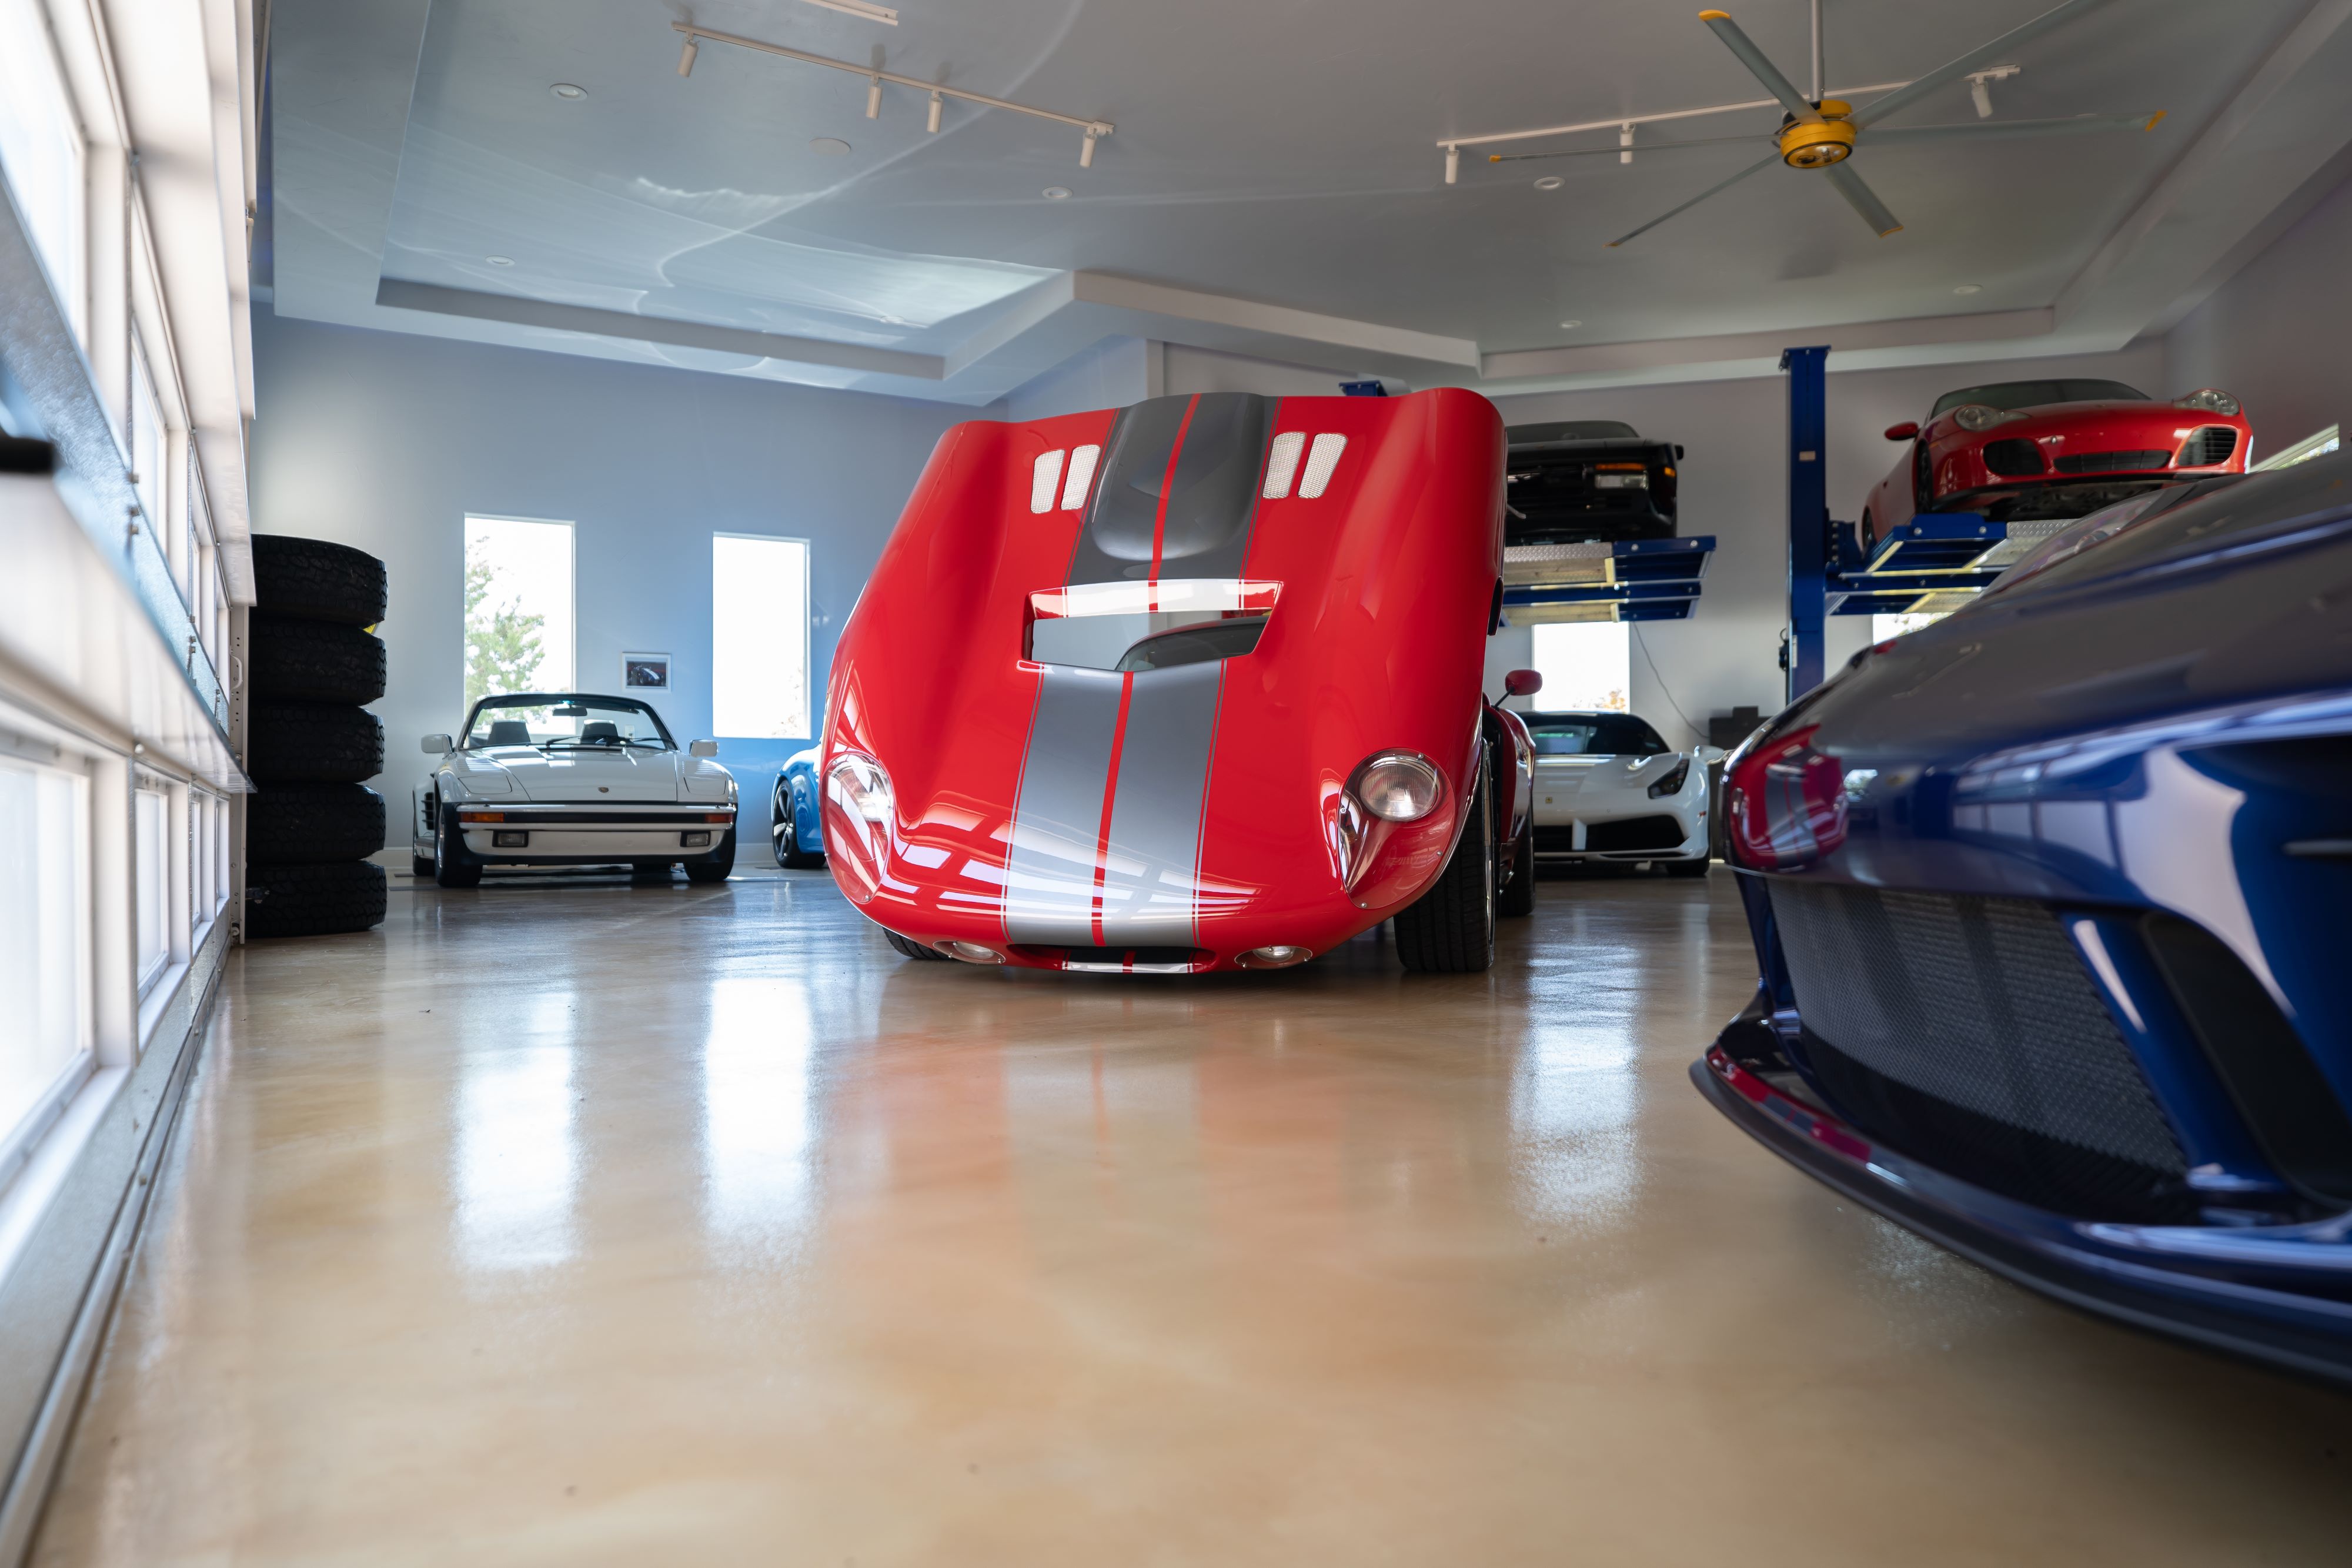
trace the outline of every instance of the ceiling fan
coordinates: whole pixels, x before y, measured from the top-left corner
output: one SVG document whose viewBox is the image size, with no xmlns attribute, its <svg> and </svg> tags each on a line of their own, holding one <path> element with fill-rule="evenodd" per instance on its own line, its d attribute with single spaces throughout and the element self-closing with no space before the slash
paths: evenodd
<svg viewBox="0 0 2352 1568">
<path fill-rule="evenodd" d="M 1773 165 L 1822 173 L 1881 238 L 1903 226 L 1849 162 L 1857 147 L 2128 129 L 2151 130 L 2164 111 L 2014 121 L 1989 120 L 1930 126 L 1878 128 L 1880 122 L 1944 87 L 1970 77 L 1980 113 L 1989 108 L 1981 78 L 2013 73 L 2013 68 L 1985 69 L 1995 58 L 2106 1 L 2071 0 L 1854 110 L 1847 101 L 1822 96 L 1820 0 L 1813 0 L 1813 93 L 1807 98 L 1782 74 L 1726 12 L 1709 9 L 1699 16 L 1787 110 L 1771 154 L 1609 244 L 1612 249 Z"/>
</svg>

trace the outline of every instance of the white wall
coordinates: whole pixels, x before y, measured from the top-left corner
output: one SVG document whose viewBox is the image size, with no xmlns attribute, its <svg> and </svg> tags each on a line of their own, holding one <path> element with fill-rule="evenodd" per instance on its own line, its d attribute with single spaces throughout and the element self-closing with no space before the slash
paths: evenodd
<svg viewBox="0 0 2352 1568">
<path fill-rule="evenodd" d="M 1020 423 L 1112 407 L 1123 407 L 1161 392 L 1161 344 L 1123 336 L 1105 339 L 1007 394 L 1002 411 L 1006 420 Z"/>
<path fill-rule="evenodd" d="M 454 729 L 463 717 L 462 519 L 467 512 L 566 520 L 574 524 L 578 682 L 583 689 L 618 691 L 623 651 L 666 651 L 673 656 L 673 690 L 652 701 L 680 738 L 710 734 L 711 534 L 721 531 L 799 537 L 812 541 L 812 706 L 820 706 L 833 643 L 936 440 L 971 411 L 940 405 L 278 319 L 264 313 L 256 321 L 258 413 L 251 442 L 255 528 L 354 544 L 387 561 L 389 689 L 376 709 L 387 726 L 387 774 L 373 782 L 385 793 L 397 849 L 410 789 L 425 770 L 419 736 Z M 761 854 L 774 768 L 803 742 L 727 742 L 720 753 L 743 785 L 742 853 Z"/>
<path fill-rule="evenodd" d="M 2180 323 L 2168 339 L 2168 392 L 2177 392 L 2218 386 L 2240 395 L 2253 428 L 2256 461 L 2329 424 L 2352 424 L 2352 297 L 2346 288 L 2347 262 L 2352 262 L 2352 182 L 2323 200 Z"/>
</svg>

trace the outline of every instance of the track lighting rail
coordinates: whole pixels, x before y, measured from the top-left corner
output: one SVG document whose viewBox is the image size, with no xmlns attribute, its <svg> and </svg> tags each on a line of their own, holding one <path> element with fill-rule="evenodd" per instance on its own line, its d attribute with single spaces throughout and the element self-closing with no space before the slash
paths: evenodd
<svg viewBox="0 0 2352 1568">
<path fill-rule="evenodd" d="M 940 128 L 940 99 L 951 98 L 1075 127 L 1083 131 L 1079 165 L 1090 168 L 1097 141 L 1114 133 L 1115 124 L 1107 120 L 1071 116 L 770 43 L 703 27 L 686 22 L 672 22 L 673 30 L 686 36 L 678 74 L 689 75 L 699 42 L 706 39 L 824 67 L 864 78 L 870 81 L 866 118 L 878 119 L 881 84 L 887 82 L 919 90 L 929 95 L 929 131 L 936 133 Z"/>
<path fill-rule="evenodd" d="M 1767 99 L 1695 109 L 1639 115 L 1622 115 L 1590 121 L 1536 129 L 1444 139 L 1435 144 L 1445 154 L 1446 183 L 1454 183 L 1460 149 L 1596 131 L 1619 130 L 1622 135 L 1636 125 L 1673 121 L 1725 113 L 1783 107 L 1777 99 Z M 1834 89 L 1826 96 L 1837 98 L 1853 98 L 1891 92 L 1910 84 L 1898 81 Z"/>
</svg>

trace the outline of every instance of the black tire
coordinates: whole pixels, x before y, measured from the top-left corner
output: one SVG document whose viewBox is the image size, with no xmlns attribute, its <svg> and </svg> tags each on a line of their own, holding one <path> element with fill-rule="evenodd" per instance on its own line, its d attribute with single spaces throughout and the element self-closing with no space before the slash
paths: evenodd
<svg viewBox="0 0 2352 1568">
<path fill-rule="evenodd" d="M 723 836 L 719 846 L 708 855 L 684 861 L 684 869 L 690 883 L 703 884 L 724 883 L 731 873 L 735 859 L 736 832 L 730 828 Z"/>
<path fill-rule="evenodd" d="M 914 941 L 885 927 L 882 933 L 889 946 L 904 956 L 911 959 L 952 962 L 946 955 Z"/>
<path fill-rule="evenodd" d="M 272 614 L 358 627 L 374 626 L 384 619 L 387 606 L 387 574 L 383 561 L 354 548 L 315 539 L 257 533 L 250 538 L 258 609 Z"/>
<path fill-rule="evenodd" d="M 257 783 L 358 783 L 383 772 L 384 756 L 383 728 L 375 716 L 355 706 L 315 703 L 257 702 L 250 711 L 247 770 Z"/>
<path fill-rule="evenodd" d="M 321 863 L 365 859 L 384 847 L 385 806 L 377 791 L 354 784 L 324 785 L 276 785 L 262 789 L 249 799 L 247 809 L 247 859 L 255 864 Z"/>
<path fill-rule="evenodd" d="M 1661 862 L 1667 873 L 1672 876 L 1689 878 L 1704 877 L 1710 873 L 1712 862 L 1708 856 L 1700 856 L 1692 859 L 1665 861 Z"/>
<path fill-rule="evenodd" d="M 320 864 L 249 865 L 247 873 L 245 931 L 252 938 L 298 937 L 362 931 L 382 924 L 387 912 L 387 885 L 384 869 L 370 861 Z"/>
<path fill-rule="evenodd" d="M 1496 925 L 1491 782 L 1482 758 L 1470 818 L 1451 857 L 1433 885 L 1417 901 L 1392 918 L 1398 957 L 1409 972 L 1454 974 L 1479 973 L 1492 967 Z"/>
<path fill-rule="evenodd" d="M 381 699 L 386 688 L 386 653 L 383 641 L 354 627 L 257 612 L 251 615 L 247 664 L 251 691 L 257 700 L 311 701 L 362 705 Z"/>
<path fill-rule="evenodd" d="M 434 879 L 441 887 L 459 889 L 475 887 L 479 884 L 483 873 L 483 862 L 467 849 L 457 821 L 456 805 L 452 804 L 442 807 L 435 843 Z"/>
<path fill-rule="evenodd" d="M 435 876 L 435 865 L 430 858 L 412 853 L 412 875 L 420 880 L 429 880 Z"/>
<path fill-rule="evenodd" d="M 1515 843 L 1510 878 L 1497 893 L 1496 914 L 1504 917 L 1520 917 L 1531 915 L 1536 903 L 1532 816 Z"/>
</svg>

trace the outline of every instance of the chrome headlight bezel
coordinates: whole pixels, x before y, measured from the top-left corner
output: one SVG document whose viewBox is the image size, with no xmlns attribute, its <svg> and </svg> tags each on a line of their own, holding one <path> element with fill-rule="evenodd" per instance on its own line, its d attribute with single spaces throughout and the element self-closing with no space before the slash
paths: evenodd
<svg viewBox="0 0 2352 1568">
<path fill-rule="evenodd" d="M 1386 748 L 1365 758 L 1350 775 L 1347 793 L 1373 817 L 1394 823 L 1409 823 L 1424 820 L 1444 804 L 1446 789 L 1444 774 L 1430 759 L 1417 752 L 1402 748 Z"/>
<path fill-rule="evenodd" d="M 877 826 L 887 824 L 894 815 L 895 797 L 889 775 L 877 759 L 863 752 L 846 749 L 837 754 L 825 768 L 826 794 L 846 815 Z"/>
</svg>

